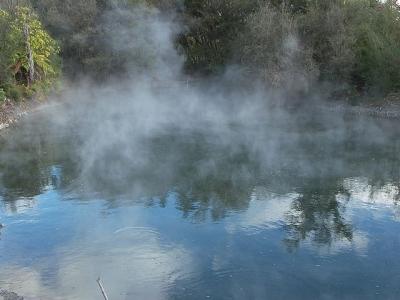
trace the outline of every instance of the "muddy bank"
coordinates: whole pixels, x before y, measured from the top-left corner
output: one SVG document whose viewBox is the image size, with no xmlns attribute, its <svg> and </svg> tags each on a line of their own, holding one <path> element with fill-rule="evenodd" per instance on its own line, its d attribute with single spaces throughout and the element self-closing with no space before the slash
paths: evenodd
<svg viewBox="0 0 400 300">
<path fill-rule="evenodd" d="M 400 119 L 400 93 L 393 93 L 383 98 L 371 98 L 359 97 L 352 100 L 346 99 L 334 99 L 325 104 L 317 105 L 317 109 L 318 109 L 335 113 L 335 112 L 345 114 L 363 116 L 368 116 L 377 118 L 392 119 Z"/>
<path fill-rule="evenodd" d="M 32 100 L 27 100 L 16 102 L 9 100 L 4 100 L 0 105 L 0 130 L 5 129 L 18 122 L 22 118 L 32 112 L 37 111 L 48 105 L 48 102 L 44 101 Z"/>
<path fill-rule="evenodd" d="M 314 110 L 321 111 L 329 111 L 327 112 L 346 114 L 358 116 L 368 116 L 376 118 L 391 119 L 400 119 L 400 102 L 388 103 L 377 105 L 368 104 L 358 105 L 351 105 L 345 102 L 340 102 L 336 103 L 330 103 L 316 106 Z"/>
<path fill-rule="evenodd" d="M 363 103 L 361 100 L 358 104 L 352 105 L 346 100 L 336 100 L 314 105 L 312 109 L 317 113 L 320 112 L 327 112 L 363 116 L 368 116 L 377 118 L 394 119 L 400 119 L 400 95 L 396 95 L 395 97 L 388 97 L 377 103 L 372 103 L 367 101 Z M 30 113 L 41 109 L 49 105 L 47 101 L 28 100 L 17 102 L 7 100 L 0 103 L 0 130 L 7 128 L 16 123 L 23 117 Z M 55 101 L 50 104 L 55 105 L 59 101 Z"/>
<path fill-rule="evenodd" d="M 0 130 L 8 127 L 15 123 L 22 117 L 39 106 L 41 103 L 37 101 L 33 100 L 17 102 L 12 101 L 8 100 L 4 100 L 0 105 Z"/>
</svg>

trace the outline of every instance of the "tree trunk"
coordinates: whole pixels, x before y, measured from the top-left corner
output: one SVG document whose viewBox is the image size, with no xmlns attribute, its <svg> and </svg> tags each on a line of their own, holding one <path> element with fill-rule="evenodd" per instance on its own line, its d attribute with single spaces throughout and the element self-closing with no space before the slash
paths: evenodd
<svg viewBox="0 0 400 300">
<path fill-rule="evenodd" d="M 34 62 L 31 48 L 29 39 L 30 35 L 29 27 L 25 22 L 24 27 L 24 34 L 26 46 L 28 62 L 28 86 L 30 86 L 34 81 L 35 70 L 34 66 Z"/>
</svg>

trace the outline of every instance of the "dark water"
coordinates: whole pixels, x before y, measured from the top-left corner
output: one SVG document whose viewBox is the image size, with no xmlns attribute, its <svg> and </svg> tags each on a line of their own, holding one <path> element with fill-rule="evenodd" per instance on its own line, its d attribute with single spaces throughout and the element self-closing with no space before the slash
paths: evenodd
<svg viewBox="0 0 400 300">
<path fill-rule="evenodd" d="M 45 117 L 35 116 L 0 137 L 0 222 L 5 225 L 0 234 L 0 288 L 17 293 L 29 299 L 102 299 L 96 280 L 100 276 L 111 299 L 400 299 L 400 151 L 396 121 L 356 120 L 343 118 L 336 122 L 325 124 L 312 120 L 287 125 L 261 124 L 243 127 L 232 124 L 219 132 L 211 130 L 166 128 L 134 139 L 134 143 L 118 143 L 109 135 L 88 145 L 75 127 L 60 129 L 55 125 L 50 126 Z M 121 138 L 130 140 L 129 129 Z"/>
</svg>

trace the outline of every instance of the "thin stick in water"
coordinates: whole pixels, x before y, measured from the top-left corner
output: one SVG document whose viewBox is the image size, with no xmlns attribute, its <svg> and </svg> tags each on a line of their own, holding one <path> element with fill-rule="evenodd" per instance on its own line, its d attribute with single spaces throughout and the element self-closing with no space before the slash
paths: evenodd
<svg viewBox="0 0 400 300">
<path fill-rule="evenodd" d="M 101 281 L 100 276 L 97 280 L 97 282 L 101 290 L 103 296 L 105 300 L 108 300 L 108 297 L 102 284 Z"/>
</svg>

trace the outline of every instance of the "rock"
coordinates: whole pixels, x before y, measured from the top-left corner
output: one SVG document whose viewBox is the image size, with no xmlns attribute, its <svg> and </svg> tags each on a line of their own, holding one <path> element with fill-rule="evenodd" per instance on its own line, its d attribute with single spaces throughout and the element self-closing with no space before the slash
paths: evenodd
<svg viewBox="0 0 400 300">
<path fill-rule="evenodd" d="M 24 298 L 20 296 L 19 296 L 15 293 L 14 292 L 10 292 L 0 289 L 0 299 L 3 300 L 23 300 Z"/>
</svg>

